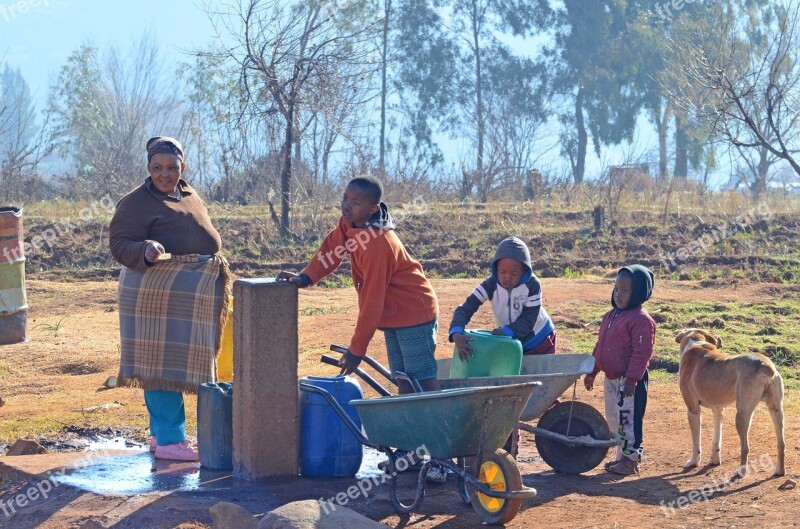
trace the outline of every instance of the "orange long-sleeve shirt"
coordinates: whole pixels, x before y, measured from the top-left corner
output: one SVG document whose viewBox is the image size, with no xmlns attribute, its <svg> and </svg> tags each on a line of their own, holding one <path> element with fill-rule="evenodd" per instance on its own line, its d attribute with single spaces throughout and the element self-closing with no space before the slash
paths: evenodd
<svg viewBox="0 0 800 529">
<path fill-rule="evenodd" d="M 365 228 L 353 228 L 344 218 L 340 218 L 339 224 L 326 237 L 302 273 L 306 274 L 314 284 L 337 269 L 346 256 L 350 255 L 352 279 L 358 295 L 359 313 L 355 331 L 349 347 L 352 353 L 359 356 L 366 354 L 367 347 L 377 329 L 409 327 L 429 322 L 438 317 L 438 304 L 436 296 L 419 263 L 409 255 L 393 229 Z"/>
</svg>

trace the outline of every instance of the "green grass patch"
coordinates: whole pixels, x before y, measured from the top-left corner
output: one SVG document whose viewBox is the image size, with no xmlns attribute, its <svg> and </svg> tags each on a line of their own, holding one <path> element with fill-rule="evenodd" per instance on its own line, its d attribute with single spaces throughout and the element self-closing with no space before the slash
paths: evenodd
<svg viewBox="0 0 800 529">
<path fill-rule="evenodd" d="M 103 426 L 107 418 L 101 414 L 98 418 L 91 417 L 87 421 L 87 416 L 78 412 L 64 412 L 55 411 L 51 413 L 32 414 L 24 417 L 14 417 L 0 421 L 0 441 L 11 444 L 18 439 L 35 438 L 57 434 L 66 424 L 79 424 L 85 426 Z"/>
<path fill-rule="evenodd" d="M 322 279 L 316 286 L 327 288 L 334 288 L 353 287 L 353 282 L 352 277 L 348 274 L 336 272 Z"/>
<path fill-rule="evenodd" d="M 336 314 L 340 313 L 345 312 L 345 309 L 338 307 L 327 307 L 306 305 L 299 308 L 299 312 L 301 315 L 310 316 L 319 315 Z"/>
</svg>

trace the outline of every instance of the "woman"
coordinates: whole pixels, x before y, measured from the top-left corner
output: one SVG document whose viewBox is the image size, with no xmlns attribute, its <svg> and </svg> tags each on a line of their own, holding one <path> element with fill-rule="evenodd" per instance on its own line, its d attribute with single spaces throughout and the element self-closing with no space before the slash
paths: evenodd
<svg viewBox="0 0 800 529">
<path fill-rule="evenodd" d="M 150 416 L 151 448 L 156 458 L 193 461 L 198 459 L 197 448 L 186 436 L 183 391 L 196 393 L 200 384 L 215 381 L 215 362 L 230 296 L 230 274 L 225 260 L 219 255 L 221 240 L 209 217 L 206 207 L 193 188 L 181 178 L 185 169 L 183 148 L 175 138 L 155 136 L 146 143 L 149 178 L 119 201 L 110 226 L 110 249 L 113 256 L 123 267 L 120 275 L 118 292 L 120 313 L 121 359 L 118 385 L 144 388 L 145 402 Z"/>
</svg>

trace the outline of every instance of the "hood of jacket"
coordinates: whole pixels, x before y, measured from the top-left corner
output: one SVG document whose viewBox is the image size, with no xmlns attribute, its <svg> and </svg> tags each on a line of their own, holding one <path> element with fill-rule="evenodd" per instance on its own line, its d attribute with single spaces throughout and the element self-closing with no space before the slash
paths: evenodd
<svg viewBox="0 0 800 529">
<path fill-rule="evenodd" d="M 515 237 L 508 237 L 502 241 L 498 246 L 491 264 L 491 273 L 493 278 L 497 281 L 497 263 L 500 259 L 507 258 L 512 258 L 522 263 L 524 267 L 524 271 L 517 286 L 525 283 L 532 278 L 532 268 L 530 254 L 528 247 L 523 241 Z"/>
<path fill-rule="evenodd" d="M 383 230 L 391 230 L 395 229 L 395 223 L 393 217 L 391 216 L 385 203 L 381 202 L 379 203 L 380 209 L 370 217 L 363 227 L 365 229 L 370 227 Z"/>
<path fill-rule="evenodd" d="M 618 274 L 624 272 L 629 273 L 632 277 L 633 290 L 631 294 L 630 302 L 628 304 L 628 309 L 638 307 L 645 301 L 651 297 L 654 285 L 654 276 L 653 272 L 643 265 L 636 264 L 620 268 Z M 614 296 L 612 291 L 611 302 L 613 307 L 618 309 L 614 301 Z"/>
</svg>

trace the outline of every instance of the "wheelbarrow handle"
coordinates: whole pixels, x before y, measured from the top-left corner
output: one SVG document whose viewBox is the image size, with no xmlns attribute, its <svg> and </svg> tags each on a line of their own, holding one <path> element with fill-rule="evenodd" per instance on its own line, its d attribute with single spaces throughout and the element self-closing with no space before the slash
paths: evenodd
<svg viewBox="0 0 800 529">
<path fill-rule="evenodd" d="M 394 380 L 391 375 L 390 371 L 377 361 L 373 358 L 368 355 L 364 355 L 362 358 L 368 365 L 374 369 L 384 377 L 391 382 L 394 383 Z M 330 349 L 332 351 L 344 354 L 350 350 L 347 347 L 335 344 L 331 344 Z"/>
<path fill-rule="evenodd" d="M 408 375 L 404 372 L 396 371 L 395 375 L 398 380 L 404 380 L 408 382 L 413 388 L 415 393 L 419 393 L 424 392 L 418 381 L 415 377 Z"/>
<path fill-rule="evenodd" d="M 359 377 L 382 396 L 391 396 L 392 394 L 367 373 L 363 370 L 357 367 L 354 372 Z M 320 361 L 326 364 L 339 367 L 339 361 L 332 357 L 326 355 L 322 355 Z"/>
</svg>

